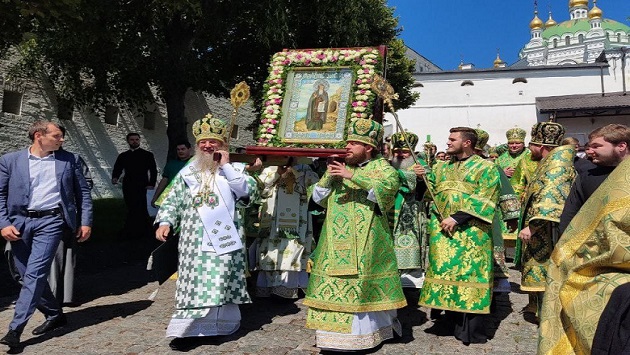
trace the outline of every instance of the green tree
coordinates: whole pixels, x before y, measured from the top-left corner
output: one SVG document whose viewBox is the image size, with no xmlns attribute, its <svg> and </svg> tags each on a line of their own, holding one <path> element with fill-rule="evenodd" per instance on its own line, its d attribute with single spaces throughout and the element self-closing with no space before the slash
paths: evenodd
<svg viewBox="0 0 630 355">
<path fill-rule="evenodd" d="M 401 41 L 396 39 L 399 29 L 391 8 L 387 7 L 385 0 L 260 0 L 256 1 L 236 0 L 63 0 L 61 9 L 54 0 L 27 2 L 0 0 L 22 8 L 25 27 L 21 31 L 29 34 L 30 40 L 24 67 L 47 77 L 60 97 L 80 105 L 102 106 L 109 103 L 125 103 L 132 107 L 142 107 L 152 96 L 149 88 L 156 88 L 167 107 L 168 123 L 167 135 L 173 152 L 173 143 L 186 136 L 187 128 L 184 113 L 184 99 L 187 89 L 199 90 L 224 97 L 235 83 L 245 79 L 252 88 L 252 96 L 257 99 L 261 97 L 262 83 L 267 75 L 267 64 L 272 54 L 285 48 L 320 48 L 389 45 L 388 79 L 399 94 L 398 108 L 408 107 L 416 98 L 411 92 L 413 63 L 404 58 L 405 48 Z"/>
</svg>

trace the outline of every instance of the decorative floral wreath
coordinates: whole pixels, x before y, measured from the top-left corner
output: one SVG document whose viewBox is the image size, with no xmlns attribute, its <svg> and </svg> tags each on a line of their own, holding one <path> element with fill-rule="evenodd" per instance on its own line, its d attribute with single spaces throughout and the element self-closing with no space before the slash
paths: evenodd
<svg viewBox="0 0 630 355">
<path fill-rule="evenodd" d="M 374 74 L 380 74 L 380 67 L 379 62 L 381 58 L 378 49 L 370 47 L 365 48 L 337 49 L 291 50 L 275 53 L 272 58 L 268 78 L 264 85 L 264 98 L 261 121 L 257 137 L 257 145 L 262 146 L 286 146 L 277 135 L 278 131 L 277 126 L 282 116 L 282 103 L 287 73 L 294 67 L 348 67 L 352 68 L 354 83 L 352 90 L 351 103 L 352 109 L 348 111 L 347 124 L 361 118 L 369 118 L 376 96 L 371 87 Z"/>
</svg>

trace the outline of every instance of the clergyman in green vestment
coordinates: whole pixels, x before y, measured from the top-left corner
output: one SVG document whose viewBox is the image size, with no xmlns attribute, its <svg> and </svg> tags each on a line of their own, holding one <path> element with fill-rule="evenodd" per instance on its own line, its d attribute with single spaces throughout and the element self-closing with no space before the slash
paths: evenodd
<svg viewBox="0 0 630 355">
<path fill-rule="evenodd" d="M 561 124 L 553 122 L 539 122 L 533 126 L 531 142 L 529 146 L 532 153 L 532 159 L 540 161 L 525 191 L 518 235 L 523 244 L 521 263 L 522 267 L 521 290 L 530 293 L 530 302 L 523 311 L 538 314 L 546 284 L 547 269 L 554 244 L 558 239 L 558 225 L 563 208 L 575 176 L 573 161 L 576 152 L 574 146 L 570 145 L 560 146 L 565 131 Z"/>
<path fill-rule="evenodd" d="M 397 266 L 392 236 L 386 213 L 393 207 L 395 197 L 400 185 L 397 172 L 377 151 L 384 132 L 381 124 L 368 119 L 358 119 L 350 124 L 347 140 L 345 163 L 331 161 L 326 172 L 313 189 L 312 201 L 326 208 L 326 219 L 317 247 L 311 257 L 313 263 L 304 305 L 308 306 L 306 328 L 316 329 L 316 343 L 319 348 L 338 350 L 359 350 L 372 348 L 393 337 L 393 331 L 401 335 L 401 326 L 397 318 L 397 309 L 406 305 Z"/>
<path fill-rule="evenodd" d="M 520 211 L 520 203 L 518 198 L 514 192 L 509 180 L 502 169 L 497 165 L 495 165 L 500 176 L 500 190 L 492 225 L 493 250 L 494 264 L 494 283 L 493 292 L 498 293 L 507 293 L 511 292 L 511 287 L 509 281 L 509 273 L 506 262 L 504 239 L 504 235 L 510 233 L 510 229 L 507 224 L 508 221 L 513 222 L 515 230 Z M 485 159 L 484 150 L 489 139 L 489 134 L 480 128 L 476 128 L 478 139 L 475 149 L 475 153 Z"/>
<path fill-rule="evenodd" d="M 598 187 L 585 185 L 596 189 L 584 202 L 565 230 L 554 249 L 548 269 L 547 282 L 541 314 L 538 349 L 538 354 L 628 354 L 627 304 L 628 293 L 623 294 L 624 288 L 630 285 L 630 175 L 630 131 L 627 127 L 615 124 L 603 127 L 607 132 L 595 137 L 591 131 L 588 153 L 597 165 L 612 167 L 619 164 Z M 585 178 L 584 182 L 597 186 L 597 178 L 589 177 L 584 173 L 580 173 L 580 178 Z M 615 302 L 616 295 L 621 292 L 620 302 Z M 580 190 L 583 185 L 576 180 Z"/>
<path fill-rule="evenodd" d="M 537 162 L 532 161 L 531 156 L 531 152 L 525 145 L 526 130 L 516 127 L 506 131 L 507 145 L 507 151 L 502 154 L 495 160 L 495 164 L 505 175 L 512 187 L 519 201 L 522 199 L 522 194 L 533 171 L 537 166 Z M 506 247 L 513 247 L 517 241 L 517 232 L 504 229 L 503 237 Z"/>
<path fill-rule="evenodd" d="M 435 166 L 433 172 L 427 175 L 434 197 L 428 229 L 430 234 L 429 245 L 429 263 L 419 301 L 421 306 L 448 311 L 445 316 L 437 321 L 429 331 L 444 335 L 451 334 L 464 343 L 485 343 L 487 339 L 483 314 L 490 314 L 493 280 L 493 257 L 492 224 L 499 192 L 499 174 L 494 164 L 474 154 L 477 135 L 474 129 L 466 127 L 451 128 L 447 144 L 447 153 L 453 158 L 449 161 Z"/>
<path fill-rule="evenodd" d="M 394 246 L 398 265 L 401 275 L 401 280 L 403 288 L 421 288 L 424 279 L 425 257 L 425 248 L 427 243 L 425 202 L 421 199 L 426 189 L 426 185 L 422 179 L 416 175 L 413 168 L 417 163 L 411 154 L 418 142 L 418 136 L 410 132 L 397 132 L 391 136 L 393 156 L 391 163 L 398 173 L 401 185 L 396 197 L 395 206 L 393 210 L 392 226 L 394 241 Z M 417 157 L 419 164 L 425 167 L 429 165 L 422 159 Z M 419 195 L 421 200 L 417 199 Z"/>
</svg>

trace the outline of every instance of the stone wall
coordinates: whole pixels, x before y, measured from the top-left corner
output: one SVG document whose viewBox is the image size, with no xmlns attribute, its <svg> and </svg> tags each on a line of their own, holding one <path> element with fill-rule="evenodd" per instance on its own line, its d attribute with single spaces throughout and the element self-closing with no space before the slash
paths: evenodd
<svg viewBox="0 0 630 355">
<path fill-rule="evenodd" d="M 145 118 L 143 114 L 136 114 L 127 110 L 120 110 L 115 124 L 105 123 L 104 114 L 95 113 L 88 109 L 74 109 L 70 119 L 59 119 L 57 113 L 57 104 L 54 93 L 44 81 L 36 80 L 24 80 L 17 85 L 17 90 L 23 93 L 20 112 L 16 114 L 0 111 L 0 155 L 27 147 L 30 143 L 28 136 L 28 129 L 32 122 L 39 119 L 51 120 L 59 123 L 67 128 L 66 141 L 63 148 L 81 155 L 90 167 L 94 181 L 93 198 L 122 196 L 120 185 L 112 186 L 110 182 L 112 168 L 118 154 L 128 149 L 125 137 L 128 132 L 139 132 L 142 138 L 142 147 L 151 151 L 155 154 L 159 171 L 164 167 L 168 145 L 166 130 L 167 125 L 166 108 L 160 101 L 156 100 L 154 117 Z M 229 100 L 191 91 L 187 93 L 185 114 L 188 119 L 188 128 L 196 120 L 210 112 L 221 117 L 229 118 L 232 110 Z M 245 129 L 257 117 L 250 102 L 241 109 L 237 120 L 238 130 L 238 137 L 230 142 L 232 147 L 251 145 L 254 141 L 252 132 Z M 0 108 L 7 92 L 16 90 L 16 85 L 5 81 L 8 62 L 0 62 Z M 194 139 L 190 133 L 189 139 L 194 145 Z"/>
</svg>

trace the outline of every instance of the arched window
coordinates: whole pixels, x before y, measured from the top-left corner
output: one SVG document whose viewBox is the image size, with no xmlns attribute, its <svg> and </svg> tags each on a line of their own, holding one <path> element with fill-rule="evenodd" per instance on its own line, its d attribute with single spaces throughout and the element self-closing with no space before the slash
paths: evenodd
<svg viewBox="0 0 630 355">
<path fill-rule="evenodd" d="M 526 78 L 520 77 L 516 78 L 515 78 L 512 83 L 514 84 L 519 83 L 526 83 L 528 82 Z"/>
<path fill-rule="evenodd" d="M 464 80 L 461 84 L 461 86 L 474 86 L 474 83 L 470 80 Z"/>
<path fill-rule="evenodd" d="M 570 42 L 570 36 L 566 36 L 568 37 L 565 37 L 565 45 L 568 45 L 572 44 Z"/>
<path fill-rule="evenodd" d="M 583 34 L 579 34 L 578 37 L 578 41 L 581 45 L 584 41 L 584 36 Z"/>
<path fill-rule="evenodd" d="M 618 33 L 617 36 L 617 42 L 619 42 L 620 44 L 621 40 L 621 33 Z"/>
<path fill-rule="evenodd" d="M 558 44 L 558 40 L 559 39 L 555 38 L 553 40 L 553 48 L 557 48 Z"/>
</svg>

